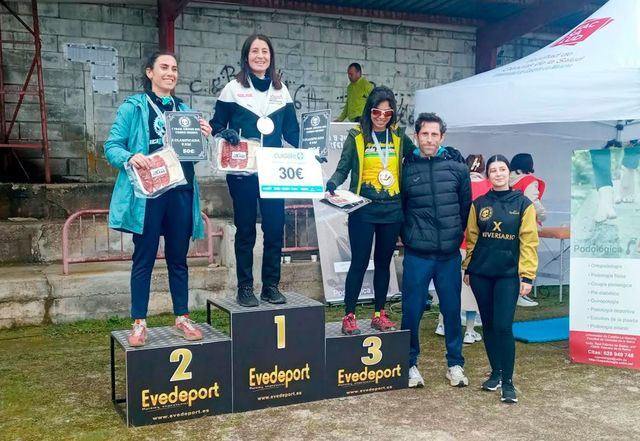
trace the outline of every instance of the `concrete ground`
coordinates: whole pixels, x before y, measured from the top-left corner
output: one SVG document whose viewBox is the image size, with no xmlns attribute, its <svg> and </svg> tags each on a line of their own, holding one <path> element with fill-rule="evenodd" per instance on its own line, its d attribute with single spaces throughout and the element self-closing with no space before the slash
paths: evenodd
<svg viewBox="0 0 640 441">
<path fill-rule="evenodd" d="M 425 315 L 422 325 L 422 355 L 419 366 L 427 385 L 423 390 L 404 390 L 331 400 L 131 429 L 126 427 L 111 405 L 109 391 L 108 335 L 110 330 L 128 327 L 128 321 L 117 319 L 14 329 L 0 331 L 0 440 L 150 440 L 167 439 L 190 440 L 355 440 L 363 439 L 424 440 L 640 440 L 640 372 L 571 363 L 568 358 L 568 343 L 518 344 L 515 382 L 521 401 L 516 405 L 501 405 L 498 394 L 479 390 L 488 368 L 482 342 L 465 347 L 466 371 L 472 384 L 466 388 L 450 388 L 444 377 L 444 341 L 434 334 L 436 311 Z M 567 313 L 568 301 L 559 305 L 554 294 L 542 290 L 540 308 L 519 308 L 518 319 L 559 316 Z M 342 313 L 341 307 L 329 307 L 326 320 L 338 320 Z M 170 315 L 149 319 L 152 326 L 168 324 Z M 392 319 L 399 319 L 399 305 L 393 305 Z M 358 312 L 363 318 L 371 314 L 368 310 Z M 202 321 L 202 311 L 193 314 Z"/>
</svg>

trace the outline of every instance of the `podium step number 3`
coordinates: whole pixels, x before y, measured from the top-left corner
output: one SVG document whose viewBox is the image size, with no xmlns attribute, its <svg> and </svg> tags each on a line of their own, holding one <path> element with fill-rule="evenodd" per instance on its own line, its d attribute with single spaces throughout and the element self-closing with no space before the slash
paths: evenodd
<svg viewBox="0 0 640 441">
<path fill-rule="evenodd" d="M 339 397 L 404 388 L 408 387 L 408 363 L 409 331 L 405 330 L 382 332 L 375 330 L 367 324 L 361 324 L 361 335 L 346 336 L 341 333 L 341 322 L 326 323 L 326 380 L 325 393 L 326 397 Z"/>
</svg>

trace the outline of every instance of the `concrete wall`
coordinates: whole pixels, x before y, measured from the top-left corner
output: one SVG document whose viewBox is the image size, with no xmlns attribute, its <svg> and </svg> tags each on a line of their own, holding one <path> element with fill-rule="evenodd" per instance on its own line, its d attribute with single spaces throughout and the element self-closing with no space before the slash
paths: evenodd
<svg viewBox="0 0 640 441">
<path fill-rule="evenodd" d="M 408 22 L 400 26 L 348 17 L 326 17 L 281 10 L 274 12 L 199 3 L 193 0 L 176 21 L 176 40 L 181 76 L 177 92 L 189 105 L 210 115 L 219 92 L 239 69 L 239 51 L 246 36 L 256 31 L 273 38 L 279 67 L 294 99 L 298 112 L 330 107 L 336 116 L 342 108 L 347 82 L 346 69 L 355 60 L 363 65 L 365 75 L 376 84 L 389 86 L 395 91 L 399 102 L 401 123 L 409 126 L 413 124 L 414 92 L 419 89 L 443 84 L 473 75 L 475 59 L 475 28 Z M 157 49 L 157 12 L 154 7 L 129 2 L 129 6 L 39 1 L 39 11 L 41 32 L 52 172 L 55 181 L 105 182 L 113 180 L 114 170 L 104 160 L 102 147 L 119 105 L 126 96 L 138 90 L 143 57 Z M 90 65 L 65 61 L 64 48 L 66 43 L 82 43 L 112 46 L 118 50 L 117 64 L 119 93 L 112 95 L 99 95 L 92 92 Z M 21 84 L 32 58 L 31 45 L 4 43 L 5 84 Z M 23 140 L 37 138 L 40 133 L 40 114 L 36 102 L 27 96 L 13 134 Z M 504 64 L 532 52 L 548 43 L 554 37 L 529 35 L 499 49 L 498 63 Z M 0 7 L 3 38 L 27 42 L 30 37 L 16 20 Z M 42 161 L 37 151 L 21 151 L 25 165 L 35 181 L 42 180 Z M 204 163 L 198 166 L 198 175 L 209 180 L 217 179 Z M 30 14 L 28 3 L 9 3 L 26 17 Z M 6 111 L 12 113 L 16 97 L 9 95 Z"/>
<path fill-rule="evenodd" d="M 255 10 L 239 11 L 192 1 L 176 22 L 176 41 L 180 62 L 181 80 L 177 91 L 192 107 L 210 114 L 220 91 L 238 69 L 240 48 L 247 35 L 257 31 L 273 38 L 279 67 L 292 94 L 299 112 L 329 107 L 336 115 L 342 107 L 347 83 L 346 67 L 355 60 L 363 65 L 365 75 L 377 84 L 389 86 L 396 92 L 400 106 L 400 121 L 411 126 L 413 119 L 413 92 L 418 89 L 433 86 L 474 75 L 475 28 L 421 24 L 401 26 L 351 19 L 328 18 L 285 11 L 265 12 Z M 138 80 L 143 56 L 157 49 L 156 9 L 148 6 L 110 6 L 90 4 L 40 2 L 39 11 L 43 50 L 43 60 L 52 162 L 52 172 L 56 181 L 110 181 L 114 172 L 103 158 L 102 147 L 118 106 L 126 96 L 139 89 Z M 118 77 L 119 93 L 115 95 L 97 95 L 92 92 L 89 64 L 67 62 L 62 54 L 66 43 L 86 43 L 113 46 L 118 50 Z M 31 55 L 28 45 L 8 45 L 4 51 L 6 83 L 17 84 L 23 80 Z M 20 115 L 16 134 L 25 140 L 39 135 L 39 111 L 33 100 L 28 99 Z M 3 36 L 25 41 L 28 35 L 12 16 L 2 14 Z M 36 151 L 20 153 L 31 158 L 32 168 L 42 169 Z M 198 175 L 212 176 L 207 167 L 200 167 Z M 18 3 L 17 8 L 24 12 L 28 5 Z"/>
</svg>

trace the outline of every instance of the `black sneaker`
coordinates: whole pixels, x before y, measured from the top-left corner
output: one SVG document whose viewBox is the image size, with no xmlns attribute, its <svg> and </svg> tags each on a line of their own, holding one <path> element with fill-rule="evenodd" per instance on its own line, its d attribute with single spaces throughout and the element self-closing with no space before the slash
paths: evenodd
<svg viewBox="0 0 640 441">
<path fill-rule="evenodd" d="M 518 402 L 515 388 L 511 382 L 504 382 L 502 385 L 502 392 L 501 401 L 508 404 L 513 404 Z"/>
<path fill-rule="evenodd" d="M 492 372 L 490 376 L 486 381 L 482 383 L 481 388 L 486 391 L 495 391 L 501 387 L 501 371 Z"/>
<path fill-rule="evenodd" d="M 274 304 L 283 304 L 287 301 L 285 297 L 279 290 L 276 286 L 267 286 L 262 288 L 260 299 L 267 302 Z"/>
<path fill-rule="evenodd" d="M 252 286 L 239 286 L 237 293 L 237 302 L 240 306 L 247 307 L 258 307 L 259 303 L 258 299 L 255 297 Z"/>
</svg>

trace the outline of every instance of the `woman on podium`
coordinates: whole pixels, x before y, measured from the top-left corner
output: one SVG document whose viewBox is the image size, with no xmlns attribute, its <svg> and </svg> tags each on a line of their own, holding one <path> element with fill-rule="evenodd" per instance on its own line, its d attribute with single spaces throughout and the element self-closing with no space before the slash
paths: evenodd
<svg viewBox="0 0 640 441">
<path fill-rule="evenodd" d="M 142 85 L 145 92 L 129 96 L 119 108 L 114 122 L 104 146 L 105 156 L 109 163 L 119 170 L 111 200 L 109 214 L 109 227 L 121 231 L 133 233 L 134 250 L 131 277 L 131 315 L 134 320 L 132 331 L 128 338 L 130 346 L 142 346 L 146 343 L 147 332 L 146 319 L 149 300 L 151 276 L 157 253 L 160 235 L 164 236 L 165 252 L 175 319 L 175 331 L 188 340 L 202 340 L 202 333 L 189 318 L 188 305 L 188 271 L 186 258 L 189 246 L 189 238 L 204 238 L 204 230 L 200 212 L 199 192 L 192 162 L 181 162 L 182 167 L 187 183 L 169 190 L 156 198 L 148 199 L 136 197 L 125 169 L 125 163 L 140 170 L 149 169 L 151 164 L 147 155 L 161 148 L 166 130 L 164 111 L 190 110 L 174 93 L 178 77 L 178 66 L 175 56 L 168 52 L 155 52 L 147 60 L 143 67 Z M 201 118 L 199 125 L 204 136 L 211 135 L 211 126 Z"/>
<path fill-rule="evenodd" d="M 239 143 L 240 137 L 260 139 L 264 147 L 282 147 L 283 139 L 294 147 L 299 146 L 299 126 L 292 99 L 276 68 L 275 55 L 272 44 L 266 36 L 255 34 L 247 38 L 242 47 L 240 61 L 241 69 L 234 79 L 225 86 L 218 97 L 211 122 L 214 133 L 235 146 Z M 286 299 L 279 290 L 284 223 L 284 199 L 260 198 L 257 173 L 232 172 L 227 174 L 226 179 L 233 204 L 234 215 L 237 286 L 237 301 L 241 306 L 256 307 L 259 303 L 253 292 L 253 250 L 256 240 L 257 205 L 260 206 L 264 239 L 261 300 L 276 304 L 286 303 Z"/>
<path fill-rule="evenodd" d="M 467 252 L 462 266 L 465 270 L 464 283 L 470 286 L 476 298 L 482 320 L 485 346 L 491 369 L 490 377 L 482 384 L 482 390 L 493 391 L 502 388 L 501 402 L 514 403 L 518 401 L 512 378 L 515 361 L 515 344 L 512 328 L 517 299 L 530 293 L 538 264 L 537 247 L 539 243 L 535 206 L 522 192 L 509 187 L 510 164 L 503 155 L 494 155 L 487 160 L 486 173 L 492 185 L 491 190 L 473 201 L 469 215 L 466 236 Z"/>
<path fill-rule="evenodd" d="M 375 238 L 374 265 L 374 284 L 375 310 L 371 323 L 372 327 L 381 331 L 394 330 L 396 326 L 388 317 L 384 309 L 390 278 L 390 264 L 400 231 L 403 217 L 400 189 L 400 177 L 403 157 L 411 153 L 416 147 L 403 129 L 397 125 L 397 108 L 395 96 L 389 88 L 382 86 L 373 89 L 366 102 L 359 125 L 350 131 L 344 144 L 341 157 L 335 172 L 327 182 L 326 190 L 333 194 L 351 173 L 350 191 L 372 200 L 369 204 L 349 214 L 348 227 L 351 252 L 351 261 L 345 284 L 345 314 L 342 324 L 342 333 L 348 335 L 355 335 L 361 333 L 354 313 Z"/>
</svg>

